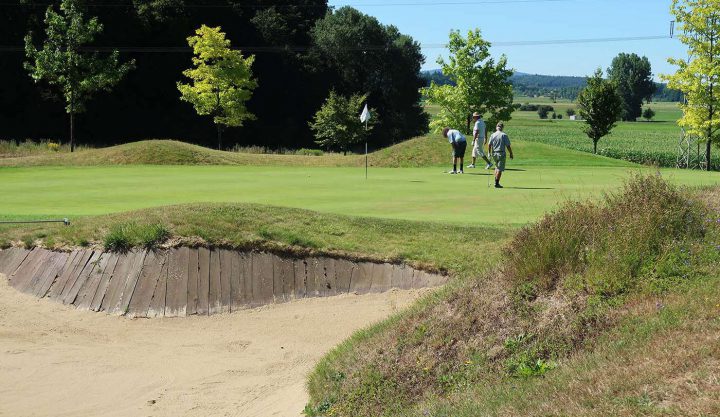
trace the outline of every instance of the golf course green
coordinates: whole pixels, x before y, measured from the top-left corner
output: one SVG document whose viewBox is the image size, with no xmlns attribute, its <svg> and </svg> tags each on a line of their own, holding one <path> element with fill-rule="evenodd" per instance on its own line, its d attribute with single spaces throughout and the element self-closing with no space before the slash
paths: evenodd
<svg viewBox="0 0 720 417">
<path fill-rule="evenodd" d="M 651 168 L 537 143 L 516 142 L 515 146 L 516 160 L 510 161 L 502 182 L 506 189 L 499 190 L 492 187 L 492 170 L 466 169 L 464 175 L 447 175 L 447 164 L 418 168 L 397 168 L 371 167 L 366 180 L 364 167 L 316 167 L 277 165 L 222 165 L 218 166 L 136 165 L 9 167 L 0 168 L 0 213 L 5 219 L 23 218 L 68 217 L 106 214 L 174 204 L 205 202 L 253 203 L 306 209 L 344 215 L 479 225 L 520 225 L 531 221 L 566 201 L 584 199 L 618 187 L 632 174 L 656 172 Z M 673 183 L 691 186 L 714 185 L 720 179 L 716 173 L 663 169 L 656 171 Z M 432 141 L 437 153 L 448 151 L 436 139 L 420 138 L 424 142 Z M 323 157 L 315 157 L 320 164 Z"/>
</svg>

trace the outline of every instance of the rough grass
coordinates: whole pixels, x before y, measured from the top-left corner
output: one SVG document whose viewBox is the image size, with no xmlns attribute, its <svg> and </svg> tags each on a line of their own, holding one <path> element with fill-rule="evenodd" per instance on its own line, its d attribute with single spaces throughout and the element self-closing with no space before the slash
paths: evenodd
<svg viewBox="0 0 720 417">
<path fill-rule="evenodd" d="M 111 147 L 94 149 L 90 148 L 80 149 L 74 153 L 64 152 L 46 152 L 25 154 L 10 157 L 0 158 L 0 167 L 47 166 L 92 166 L 115 165 L 228 165 L 334 167 L 360 167 L 365 165 L 365 155 L 350 154 L 346 156 L 335 154 L 310 155 L 300 151 L 295 154 L 272 154 L 245 152 L 220 151 L 173 140 L 145 140 Z M 450 148 L 446 141 L 439 135 L 428 135 L 408 140 L 392 146 L 370 153 L 368 157 L 368 164 L 373 167 L 417 167 L 447 165 L 449 160 Z M 623 165 L 610 159 L 597 157 L 578 152 L 562 150 L 536 143 L 526 143 L 523 160 L 528 163 L 550 164 L 559 165 L 618 166 Z M 548 159 L 552 154 L 557 157 Z"/>
<path fill-rule="evenodd" d="M 459 276 L 475 275 L 484 269 L 484 259 L 475 256 L 478 252 L 493 253 L 499 248 L 488 237 L 501 242 L 510 237 L 510 231 L 497 228 L 477 226 L 456 226 L 433 222 L 374 219 L 319 213 L 314 211 L 249 204 L 190 204 L 155 208 L 115 214 L 74 219 L 70 226 L 56 225 L 0 225 L 0 243 L 21 245 L 25 242 L 58 249 L 80 246 L 104 246 L 108 248 L 123 249 L 129 246 L 146 246 L 165 241 L 167 245 L 185 244 L 264 249 L 281 252 L 315 252 L 394 262 L 404 261 L 425 269 L 444 270 Z M 475 235 L 479 239 L 468 239 Z"/>
<path fill-rule="evenodd" d="M 720 257 L 716 246 L 719 239 L 714 224 L 710 230 L 702 205 L 686 205 L 687 196 L 656 177 L 635 178 L 621 193 L 608 196 L 604 202 L 570 206 L 527 228 L 503 252 L 508 267 L 494 267 L 480 278 L 459 280 L 400 317 L 357 335 L 330 353 L 319 363 L 309 379 L 309 389 L 312 400 L 306 411 L 311 415 L 379 416 L 403 413 L 425 398 L 436 396 L 443 397 L 479 386 L 492 386 L 547 373 L 573 353 L 581 352 L 583 347 L 617 321 L 618 309 L 632 296 L 645 293 L 660 294 L 696 278 L 696 274 L 716 268 Z M 541 255 L 524 260 L 519 254 L 530 254 L 537 249 Z M 636 246 L 632 233 L 649 240 Z M 673 267 L 686 261 L 693 270 Z M 614 212 L 607 225 L 601 218 L 609 212 Z M 629 250 L 620 253 L 619 248 L 630 243 Z M 563 221 L 573 216 L 579 220 L 572 222 Z"/>
</svg>

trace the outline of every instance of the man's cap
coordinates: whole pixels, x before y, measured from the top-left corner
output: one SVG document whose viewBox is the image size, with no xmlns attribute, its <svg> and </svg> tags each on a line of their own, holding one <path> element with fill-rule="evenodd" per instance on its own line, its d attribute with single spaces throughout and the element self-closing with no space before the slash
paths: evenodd
<svg viewBox="0 0 720 417">
<path fill-rule="evenodd" d="M 481 117 L 481 114 L 477 112 L 474 112 L 472 115 L 472 117 Z"/>
<path fill-rule="evenodd" d="M 502 128 L 504 127 L 504 123 L 502 122 L 498 122 L 496 126 L 496 127 L 500 127 Z"/>
</svg>

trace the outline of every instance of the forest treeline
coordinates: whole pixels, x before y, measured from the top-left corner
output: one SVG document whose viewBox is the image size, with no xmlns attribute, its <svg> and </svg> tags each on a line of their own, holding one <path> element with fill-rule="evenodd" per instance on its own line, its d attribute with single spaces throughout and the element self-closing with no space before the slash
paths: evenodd
<svg viewBox="0 0 720 417">
<path fill-rule="evenodd" d="M 190 67 L 192 54 L 186 39 L 202 25 L 220 26 L 235 47 L 246 55 L 255 54 L 252 72 L 258 84 L 247 106 L 257 118 L 242 127 L 228 129 L 224 135 L 224 146 L 259 145 L 274 148 L 316 147 L 308 123 L 332 91 L 342 95 L 367 94 L 369 103 L 376 111 L 377 123 L 369 139 L 371 147 L 384 146 L 428 131 L 428 117 L 421 107 L 419 90 L 424 84 L 419 71 L 424 60 L 419 44 L 393 26 L 382 25 L 374 18 L 349 7 L 331 10 L 325 0 L 291 0 L 280 3 L 263 0 L 102 0 L 81 2 L 87 17 L 96 16 L 105 27 L 91 47 L 101 51 L 119 49 L 121 61 L 135 60 L 135 66 L 110 93 L 99 94 L 88 103 L 86 112 L 76 116 L 76 136 L 79 143 L 106 145 L 148 138 L 173 138 L 205 145 L 215 145 L 215 129 L 211 117 L 198 117 L 190 104 L 180 101 L 176 83 L 183 80 L 182 71 Z M 46 85 L 34 83 L 24 68 L 24 38 L 30 30 L 39 45 L 43 38 L 43 20 L 47 6 L 57 7 L 60 1 L 21 1 L 0 3 L 1 26 L 0 75 L 4 81 L 0 86 L 0 139 L 39 138 L 65 140 L 68 135 L 68 123 L 63 104 Z"/>
<path fill-rule="evenodd" d="M 541 75 L 522 73 L 515 73 L 510 79 L 513 86 L 514 94 L 521 96 L 542 96 L 560 98 L 571 100 L 575 100 L 582 89 L 586 87 L 587 83 L 586 77 Z M 681 92 L 667 88 L 666 84 L 660 83 L 655 83 L 656 89 L 653 95 L 653 101 L 660 101 L 677 102 L 682 101 L 683 97 Z M 446 84 L 450 82 L 439 70 L 432 70 L 430 71 L 424 71 L 422 74 L 427 86 L 432 80 L 437 84 Z"/>
</svg>

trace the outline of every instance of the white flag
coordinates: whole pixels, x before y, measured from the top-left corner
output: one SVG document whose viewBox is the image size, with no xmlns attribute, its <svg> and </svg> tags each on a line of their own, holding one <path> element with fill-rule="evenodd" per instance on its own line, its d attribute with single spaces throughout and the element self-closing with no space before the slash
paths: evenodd
<svg viewBox="0 0 720 417">
<path fill-rule="evenodd" d="M 368 108 L 367 103 L 366 103 L 364 108 L 360 116 L 360 118 L 361 122 L 365 123 L 366 122 L 370 119 L 370 113 Z"/>
</svg>

